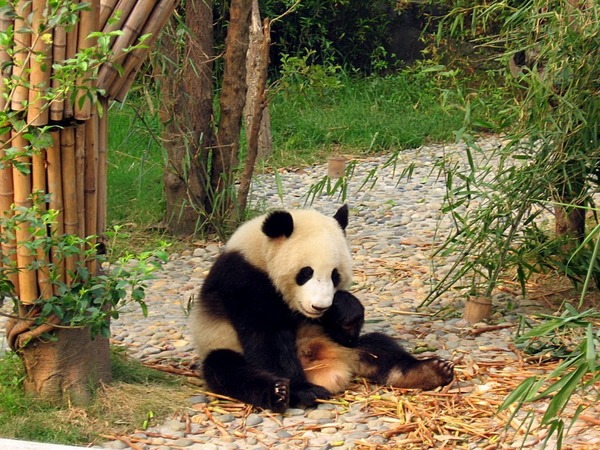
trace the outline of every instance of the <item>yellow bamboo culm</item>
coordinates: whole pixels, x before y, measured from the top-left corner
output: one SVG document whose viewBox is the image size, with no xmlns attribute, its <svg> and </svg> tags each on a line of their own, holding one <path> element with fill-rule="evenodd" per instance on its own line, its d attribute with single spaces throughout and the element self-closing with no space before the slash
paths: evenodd
<svg viewBox="0 0 600 450">
<path fill-rule="evenodd" d="M 12 218 L 11 207 L 14 201 L 14 191 L 12 167 L 10 163 L 4 163 L 4 168 L 0 170 L 0 213 L 4 218 L 8 219 Z M 18 277 L 16 271 L 12 271 L 10 267 L 17 268 L 16 246 L 15 241 L 12 239 L 7 241 L 2 240 L 0 248 L 3 254 L 8 260 L 6 269 L 10 269 L 6 272 L 8 279 L 13 285 L 15 290 L 15 294 L 19 295 L 19 286 Z M 5 146 L 10 137 L 10 133 L 5 133 L 0 136 L 0 158 L 4 158 L 5 154 Z M 5 237 L 5 231 L 2 225 L 0 231 Z M 3 266 L 1 259 L 0 261 L 0 267 Z"/>
<path fill-rule="evenodd" d="M 14 45 L 13 68 L 12 81 L 15 85 L 12 97 L 11 108 L 16 111 L 20 111 L 24 110 L 29 97 L 27 85 L 29 82 L 29 57 L 31 41 L 31 34 L 26 31 L 29 27 L 26 20 L 31 13 L 31 2 L 28 0 L 19 0 L 15 2 L 14 37 Z"/>
<path fill-rule="evenodd" d="M 8 54 L 7 50 L 4 46 L 0 46 L 0 62 L 1 80 L 10 79 L 10 68 L 12 60 L 11 56 Z M 8 7 L 0 12 L 0 32 L 6 32 L 13 24 L 13 20 L 9 14 Z M 0 83 L 0 110 L 4 110 L 6 106 L 6 100 L 5 95 L 7 92 L 7 87 L 4 83 Z M 10 2 L 7 6 L 10 6 Z"/>
<path fill-rule="evenodd" d="M 32 125 L 37 126 L 47 125 L 49 114 L 48 103 L 45 97 L 50 84 L 51 66 L 51 61 L 49 57 L 50 47 L 47 42 L 51 36 L 45 28 L 44 20 L 45 22 L 44 13 L 46 5 L 46 0 L 33 0 L 32 3 L 31 45 L 30 66 L 30 77 L 29 104 L 27 110 L 27 122 Z"/>
<path fill-rule="evenodd" d="M 54 28 L 52 51 L 52 59 L 53 63 L 60 64 L 64 62 L 66 58 L 67 37 L 67 33 L 65 28 L 61 26 Z M 61 83 L 57 78 L 53 77 L 51 82 L 53 91 L 57 97 L 52 102 L 50 106 L 50 118 L 54 121 L 60 121 L 63 119 L 65 99 L 65 93 L 60 93 Z"/>
<path fill-rule="evenodd" d="M 100 15 L 98 25 L 99 29 L 105 32 L 108 22 L 109 18 L 113 16 L 114 12 L 120 8 L 120 4 L 123 0 L 103 0 L 101 3 Z M 133 1 L 127 1 L 126 3 L 132 7 L 136 3 Z"/>
<path fill-rule="evenodd" d="M 37 299 L 38 295 L 36 272 L 29 269 L 35 258 L 29 249 L 24 244 L 31 241 L 32 236 L 29 230 L 29 224 L 24 222 L 17 225 L 15 235 L 16 237 L 18 274 L 19 292 L 20 301 L 24 304 L 31 304 Z M 16 207 L 20 207 L 31 208 L 31 175 L 23 173 L 13 166 L 14 203 Z M 12 146 L 16 148 L 20 153 L 24 152 L 27 145 L 27 142 L 19 132 L 12 130 Z M 26 165 L 30 163 L 29 157 L 20 156 L 16 158 L 20 163 Z"/>
<path fill-rule="evenodd" d="M 99 100 L 103 114 L 99 117 L 98 130 L 98 139 L 97 143 L 98 151 L 97 188 L 97 233 L 101 238 L 106 230 L 107 184 L 107 178 L 108 160 L 107 156 L 108 116 L 108 100 L 103 97 Z"/>
<path fill-rule="evenodd" d="M 64 234 L 63 190 L 62 185 L 61 143 L 59 130 L 51 132 L 53 145 L 47 149 L 47 166 L 48 192 L 50 195 L 49 205 L 51 209 L 58 212 L 56 219 L 52 226 L 51 232 L 53 236 L 58 237 Z M 58 278 L 61 282 L 65 282 L 65 263 L 58 253 L 57 248 L 52 248 L 52 261 L 53 265 L 58 272 Z M 55 294 L 58 294 L 58 286 L 55 285 Z"/>
<path fill-rule="evenodd" d="M 61 148 L 61 162 L 62 170 L 63 189 L 64 233 L 70 235 L 78 235 L 78 217 L 77 194 L 76 190 L 77 182 L 77 178 L 82 176 L 76 172 L 75 153 L 75 128 L 72 126 L 67 126 L 60 132 Z M 65 258 L 65 278 L 67 283 L 70 284 L 72 280 L 71 274 L 74 274 L 78 258 L 76 254 Z"/>
<path fill-rule="evenodd" d="M 75 179 L 77 200 L 77 214 L 78 230 L 77 235 L 81 237 L 86 237 L 85 218 L 86 214 L 85 207 L 85 177 L 86 141 L 86 123 L 84 122 L 76 125 L 75 132 L 75 159 L 77 178 Z"/>
<path fill-rule="evenodd" d="M 137 74 L 149 52 L 158 38 L 160 31 L 166 24 L 170 17 L 170 13 L 176 5 L 177 0 L 159 0 L 159 1 L 139 34 L 144 35 L 150 34 L 150 36 L 144 43 L 144 47 L 132 50 L 127 56 L 123 66 L 123 75 L 114 81 L 112 85 L 105 87 L 109 97 L 121 102 L 125 99 L 126 95 L 134 81 Z"/>
<path fill-rule="evenodd" d="M 84 236 L 88 237 L 98 235 L 97 224 L 97 196 L 98 152 L 97 144 L 98 130 L 98 115 L 94 113 L 86 123 L 85 144 L 85 165 L 84 180 L 85 186 L 84 190 L 85 194 L 85 232 Z M 96 273 L 96 261 L 93 259 L 88 261 L 88 269 L 92 274 Z M 93 238 L 89 244 L 95 245 L 97 240 Z"/>
<path fill-rule="evenodd" d="M 89 3 L 89 8 L 80 12 L 80 18 L 78 32 L 77 47 L 79 51 L 93 47 L 96 40 L 89 35 L 97 30 L 97 24 L 100 4 L 98 0 L 91 0 Z M 90 69 L 76 84 L 77 93 L 75 97 L 74 112 L 74 117 L 78 120 L 88 120 L 92 112 L 92 99 L 90 94 L 95 82 Z"/>
<path fill-rule="evenodd" d="M 31 170 L 32 192 L 38 192 L 44 195 L 47 191 L 46 162 L 46 152 L 44 148 L 34 152 L 31 158 Z M 49 256 L 41 246 L 36 249 L 36 259 L 41 263 L 37 271 L 37 282 L 41 298 L 49 298 L 52 294 L 50 283 L 49 266 L 50 261 Z M 43 202 L 39 207 L 45 210 L 45 205 Z"/>
<path fill-rule="evenodd" d="M 157 0 L 148 0 L 148 1 L 137 3 L 135 8 L 128 17 L 122 29 L 123 33 L 116 39 L 112 46 L 113 56 L 110 62 L 103 65 L 98 76 L 98 85 L 102 87 L 107 87 L 112 86 L 115 81 L 119 76 L 119 72 L 115 66 L 123 66 L 126 55 L 124 49 L 134 43 L 152 12 Z"/>
<path fill-rule="evenodd" d="M 67 31 L 66 40 L 65 59 L 69 60 L 70 59 L 74 58 L 78 50 L 78 40 L 79 22 L 77 22 Z M 70 119 L 74 117 L 74 104 L 72 98 L 73 92 L 67 92 L 64 99 L 63 112 L 63 119 Z M 74 0 L 74 7 L 79 1 Z"/>
</svg>

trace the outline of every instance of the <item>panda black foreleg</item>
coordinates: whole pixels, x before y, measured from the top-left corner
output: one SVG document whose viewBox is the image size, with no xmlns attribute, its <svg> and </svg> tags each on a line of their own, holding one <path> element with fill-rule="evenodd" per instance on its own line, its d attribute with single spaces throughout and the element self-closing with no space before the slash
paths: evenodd
<svg viewBox="0 0 600 450">
<path fill-rule="evenodd" d="M 332 305 L 318 321 L 328 336 L 336 342 L 346 347 L 353 347 L 357 344 L 360 333 L 364 323 L 364 307 L 357 297 L 346 291 L 337 291 L 334 296 Z"/>
<path fill-rule="evenodd" d="M 360 337 L 356 348 L 359 353 L 359 359 L 357 375 L 365 377 L 376 383 L 404 388 L 413 388 L 429 390 L 452 383 L 454 375 L 454 367 L 452 363 L 441 358 L 417 359 L 396 342 L 393 338 L 381 333 L 369 333 Z"/>
<path fill-rule="evenodd" d="M 275 376 L 265 371 L 256 368 L 248 363 L 243 355 L 231 350 L 221 349 L 210 352 L 203 362 L 203 371 L 204 377 L 210 389 L 216 393 L 232 397 L 244 402 L 249 403 L 261 408 L 270 409 L 275 412 L 284 412 L 290 404 L 290 388 L 288 379 Z"/>
</svg>

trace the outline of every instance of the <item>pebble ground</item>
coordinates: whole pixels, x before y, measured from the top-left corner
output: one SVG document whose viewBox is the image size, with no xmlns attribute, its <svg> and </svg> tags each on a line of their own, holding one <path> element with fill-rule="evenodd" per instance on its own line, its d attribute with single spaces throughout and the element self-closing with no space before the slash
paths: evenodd
<svg viewBox="0 0 600 450">
<path fill-rule="evenodd" d="M 458 293 L 444 295 L 429 307 L 417 309 L 434 285 L 452 266 L 454 259 L 436 260 L 434 272 L 431 251 L 435 243 L 450 230 L 451 224 L 439 214 L 445 193 L 444 180 L 438 177 L 435 165 L 440 158 L 463 159 L 463 144 L 429 146 L 401 152 L 395 165 L 386 167 L 387 157 L 366 158 L 357 161 L 344 200 L 338 196 L 316 195 L 312 207 L 331 215 L 343 202 L 348 203 L 351 213 L 348 233 L 355 264 L 355 285 L 352 292 L 365 304 L 367 321 L 364 331 L 383 331 L 397 338 L 407 349 L 427 355 L 433 353 L 457 362 L 457 379 L 449 392 L 471 393 L 495 388 L 484 372 L 477 374 L 478 366 L 495 366 L 499 374 L 523 363 L 510 344 L 520 313 L 530 314 L 540 308 L 509 291 L 495 294 L 490 323 L 508 327 L 475 335 L 468 333 L 474 328 L 462 318 L 463 297 Z M 392 432 L 398 423 L 387 415 L 368 414 L 363 407 L 332 402 L 308 409 L 290 409 L 284 414 L 273 415 L 269 411 L 253 410 L 241 417 L 224 411 L 211 413 L 204 407 L 214 398 L 200 391 L 181 407 L 185 413 L 155 427 L 103 444 L 104 448 L 171 449 L 321 449 L 456 448 L 473 449 L 518 448 L 524 440 L 514 430 L 503 439 L 492 440 L 475 432 L 466 438 L 455 439 L 451 436 L 407 443 L 406 434 Z M 161 364 L 169 361 L 190 362 L 195 359 L 187 324 L 187 310 L 189 303 L 197 293 L 209 268 L 221 249 L 219 243 L 206 243 L 201 246 L 172 255 L 147 290 L 148 318 L 133 307 L 112 324 L 113 342 L 127 347 L 132 356 L 150 364 Z M 251 194 L 253 205 L 263 210 L 281 207 L 304 207 L 308 189 L 327 174 L 326 165 L 279 173 L 280 185 L 272 174 L 257 177 Z M 563 448 L 577 449 L 600 448 L 600 427 L 577 421 Z M 542 447 L 539 430 L 524 441 L 528 448 L 555 448 L 553 441 Z M 416 164 L 410 180 L 398 176 L 411 162 Z M 499 144 L 494 137 L 482 143 L 485 149 Z M 586 414 L 600 417 L 600 408 L 592 406 Z M 374 170 L 378 174 L 363 187 L 363 182 Z"/>
</svg>

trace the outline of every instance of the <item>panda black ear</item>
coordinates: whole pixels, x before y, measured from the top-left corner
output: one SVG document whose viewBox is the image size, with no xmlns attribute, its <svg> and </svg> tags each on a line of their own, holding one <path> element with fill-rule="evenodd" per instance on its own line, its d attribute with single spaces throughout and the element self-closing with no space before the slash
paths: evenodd
<svg viewBox="0 0 600 450">
<path fill-rule="evenodd" d="M 337 212 L 335 213 L 334 218 L 339 224 L 343 231 L 344 230 L 345 230 L 348 224 L 349 209 L 347 204 L 344 204 L 343 206 L 339 208 Z"/>
<path fill-rule="evenodd" d="M 265 235 L 271 238 L 278 238 L 284 236 L 289 239 L 293 231 L 294 225 L 292 215 L 286 211 L 274 211 L 267 216 L 264 221 L 262 226 L 262 230 Z"/>
</svg>

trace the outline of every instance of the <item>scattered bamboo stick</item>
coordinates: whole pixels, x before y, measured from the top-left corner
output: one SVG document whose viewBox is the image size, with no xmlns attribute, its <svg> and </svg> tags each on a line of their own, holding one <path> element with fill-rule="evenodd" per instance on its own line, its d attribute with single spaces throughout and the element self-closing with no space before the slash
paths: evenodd
<svg viewBox="0 0 600 450">
<path fill-rule="evenodd" d="M 27 268 L 34 262 L 34 257 L 24 243 L 29 242 L 32 238 L 30 231 L 28 229 L 28 223 L 23 222 L 17 225 L 16 234 L 16 246 L 17 262 L 19 270 L 18 275 L 20 301 L 24 304 L 32 304 L 37 298 L 37 287 L 36 272 Z M 13 166 L 14 203 L 16 207 L 23 207 L 27 208 L 31 207 L 31 175 L 23 173 Z M 23 137 L 21 133 L 13 130 L 12 135 L 12 145 L 17 148 L 20 152 L 24 152 L 27 145 L 27 141 Z M 21 164 L 29 164 L 31 159 L 26 156 L 20 156 L 16 158 Z"/>
</svg>

